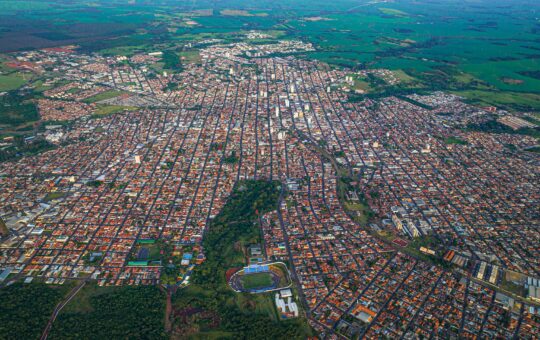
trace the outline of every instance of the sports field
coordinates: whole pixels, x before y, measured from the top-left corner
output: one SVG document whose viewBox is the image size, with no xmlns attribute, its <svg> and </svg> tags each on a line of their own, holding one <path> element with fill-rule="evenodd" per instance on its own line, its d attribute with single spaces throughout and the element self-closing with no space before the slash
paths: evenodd
<svg viewBox="0 0 540 340">
<path fill-rule="evenodd" d="M 250 274 L 242 276 L 241 281 L 245 289 L 255 289 L 267 287 L 272 285 L 273 284 L 272 277 L 270 273 L 253 273 L 255 274 Z"/>
</svg>

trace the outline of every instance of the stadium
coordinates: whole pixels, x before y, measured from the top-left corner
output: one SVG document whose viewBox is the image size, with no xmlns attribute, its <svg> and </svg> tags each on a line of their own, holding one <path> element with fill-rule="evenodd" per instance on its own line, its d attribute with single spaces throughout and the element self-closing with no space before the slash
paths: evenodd
<svg viewBox="0 0 540 340">
<path fill-rule="evenodd" d="M 229 280 L 229 284 L 232 289 L 237 292 L 258 293 L 268 292 L 285 288 L 290 286 L 291 282 L 288 270 L 285 264 L 280 262 L 268 264 L 252 264 L 247 266 L 233 274 Z"/>
</svg>

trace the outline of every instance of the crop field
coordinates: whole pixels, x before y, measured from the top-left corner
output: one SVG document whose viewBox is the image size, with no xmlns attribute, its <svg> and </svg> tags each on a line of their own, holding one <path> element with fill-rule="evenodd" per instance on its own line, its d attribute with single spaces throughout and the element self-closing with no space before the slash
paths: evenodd
<svg viewBox="0 0 540 340">
<path fill-rule="evenodd" d="M 147 51 L 152 45 L 201 39 L 223 39 L 227 41 L 239 41 L 248 30 L 268 31 L 272 36 L 287 39 L 300 39 L 314 43 L 316 50 L 307 56 L 332 64 L 350 67 L 361 65 L 397 70 L 405 77 L 412 77 L 410 83 L 431 90 L 438 87 L 442 90 L 477 91 L 483 90 L 512 92 L 514 100 L 503 100 L 508 106 L 538 108 L 538 103 L 530 98 L 532 94 L 540 93 L 540 66 L 538 33 L 540 28 L 534 9 L 540 10 L 540 4 L 531 0 L 521 0 L 516 2 L 479 0 L 473 3 L 423 0 L 416 1 L 406 0 L 391 2 L 340 0 L 332 2 L 299 0 L 259 1 L 246 7 L 244 2 L 237 0 L 220 3 L 204 0 L 182 3 L 163 1 L 156 4 L 134 4 L 130 6 L 113 6 L 104 0 L 89 4 L 77 1 L 21 1 L 7 0 L 0 3 L 0 9 L 4 15 L 0 35 L 0 51 L 9 51 L 33 47 L 55 46 L 70 43 L 79 43 L 83 51 L 99 50 L 109 54 L 131 55 L 138 51 Z M 14 79 L 6 84 L 9 88 L 19 85 L 20 79 Z M 489 96 L 483 95 L 480 101 L 496 104 Z"/>
</svg>

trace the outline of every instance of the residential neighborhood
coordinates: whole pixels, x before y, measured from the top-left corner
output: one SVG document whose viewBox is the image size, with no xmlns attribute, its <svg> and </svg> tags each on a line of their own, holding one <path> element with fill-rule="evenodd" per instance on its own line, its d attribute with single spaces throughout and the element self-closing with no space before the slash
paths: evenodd
<svg viewBox="0 0 540 340">
<path fill-rule="evenodd" d="M 0 284 L 21 278 L 37 278 L 54 285 L 73 280 L 94 279 L 100 286 L 188 284 L 190 272 L 206 260 L 202 242 L 210 224 L 226 203 L 236 183 L 245 179 L 276 180 L 282 184 L 278 207 L 259 219 L 263 243 L 251 249 L 254 255 L 287 263 L 307 320 L 322 338 L 536 338 L 540 333 L 538 283 L 540 276 L 539 154 L 526 151 L 537 144 L 534 137 L 518 134 L 490 134 L 470 128 L 494 118 L 512 129 L 527 128 L 526 115 L 475 106 L 454 95 L 441 92 L 351 100 L 345 86 L 352 71 L 282 53 L 313 51 L 311 44 L 288 39 L 274 44 L 218 43 L 198 45 L 198 62 L 185 62 L 178 72 L 154 69 L 160 53 L 139 54 L 126 58 L 81 53 L 68 48 L 13 53 L 18 66 L 51 73 L 50 87 L 36 103 L 44 126 L 32 138 L 45 138 L 55 146 L 48 151 L 0 163 L 0 215 L 9 232 L 0 232 Z M 291 291 L 271 294 L 284 314 L 299 315 L 296 303 L 290 301 Z M 392 72 L 378 70 L 374 74 L 392 78 Z M 520 286 L 525 294 L 507 287 Z"/>
</svg>

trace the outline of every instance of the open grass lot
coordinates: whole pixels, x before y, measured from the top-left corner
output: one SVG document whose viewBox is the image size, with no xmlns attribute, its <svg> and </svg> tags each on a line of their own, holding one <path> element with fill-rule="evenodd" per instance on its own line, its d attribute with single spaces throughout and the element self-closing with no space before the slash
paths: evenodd
<svg viewBox="0 0 540 340">
<path fill-rule="evenodd" d="M 111 105 L 98 105 L 98 107 L 94 114 L 97 117 L 101 117 L 113 114 L 120 112 L 134 110 L 138 108 L 134 107 L 125 106 Z"/>
<path fill-rule="evenodd" d="M 468 144 L 467 141 L 466 141 L 454 136 L 450 136 L 450 137 L 444 139 L 444 142 L 447 144 L 453 144 L 464 145 Z"/>
<path fill-rule="evenodd" d="M 179 55 L 183 63 L 199 63 L 201 62 L 201 58 L 198 51 L 196 50 L 188 50 L 190 51 L 186 51 L 179 53 Z"/>
<path fill-rule="evenodd" d="M 0 217 L 0 235 L 8 235 L 10 231 L 9 230 L 4 221 Z"/>
<path fill-rule="evenodd" d="M 119 96 L 125 92 L 114 90 L 109 90 L 104 92 L 103 92 L 91 97 L 85 99 L 84 102 L 89 103 L 93 103 L 108 99 L 114 98 Z"/>
<path fill-rule="evenodd" d="M 290 285 L 291 285 L 291 279 L 290 281 L 289 271 L 285 265 L 281 263 L 275 263 L 270 265 L 270 270 L 271 270 L 275 273 L 280 276 L 280 281 L 279 283 L 280 287 L 286 287 Z"/>
<path fill-rule="evenodd" d="M 399 70 L 394 70 L 394 75 L 403 83 L 411 83 L 416 81 L 416 79 L 412 77 L 402 70 L 401 70 L 397 69 Z"/>
<path fill-rule="evenodd" d="M 465 97 L 470 103 L 482 106 L 491 105 L 495 105 L 502 108 L 524 110 L 522 111 L 536 110 L 540 110 L 540 93 L 523 93 L 504 91 L 492 91 L 470 90 L 463 91 L 452 91 L 456 94 Z"/>
<path fill-rule="evenodd" d="M 344 204 L 346 209 L 352 212 L 354 220 L 361 225 L 365 225 L 368 223 L 369 215 L 369 208 L 366 204 L 355 202 L 345 202 Z"/>
<path fill-rule="evenodd" d="M 26 83 L 27 81 L 22 75 L 16 74 L 11 74 L 9 75 L 0 75 L 0 92 L 14 90 L 20 87 Z"/>
<path fill-rule="evenodd" d="M 368 79 L 367 79 L 360 77 L 354 77 L 354 84 L 353 89 L 356 90 L 361 90 L 365 92 L 369 92 L 373 90 L 373 89 Z"/>
<path fill-rule="evenodd" d="M 382 13 L 390 16 L 401 17 L 407 17 L 410 16 L 406 13 L 400 10 L 389 8 L 379 8 L 379 9 Z"/>
<path fill-rule="evenodd" d="M 526 278 L 524 275 L 516 273 L 510 271 L 506 271 L 502 278 L 501 287 L 506 290 L 519 296 L 526 296 L 526 290 L 523 285 L 524 282 L 526 282 Z"/>
<path fill-rule="evenodd" d="M 68 194 L 64 192 L 51 192 L 47 194 L 43 199 L 44 202 L 49 202 L 53 200 L 60 199 L 66 196 Z"/>
<path fill-rule="evenodd" d="M 80 290 L 72 301 L 63 308 L 63 313 L 86 313 L 96 311 L 92 305 L 91 299 L 105 294 L 109 294 L 113 292 L 117 288 L 113 287 L 101 287 L 95 284 L 87 284 L 84 288 Z"/>
</svg>

